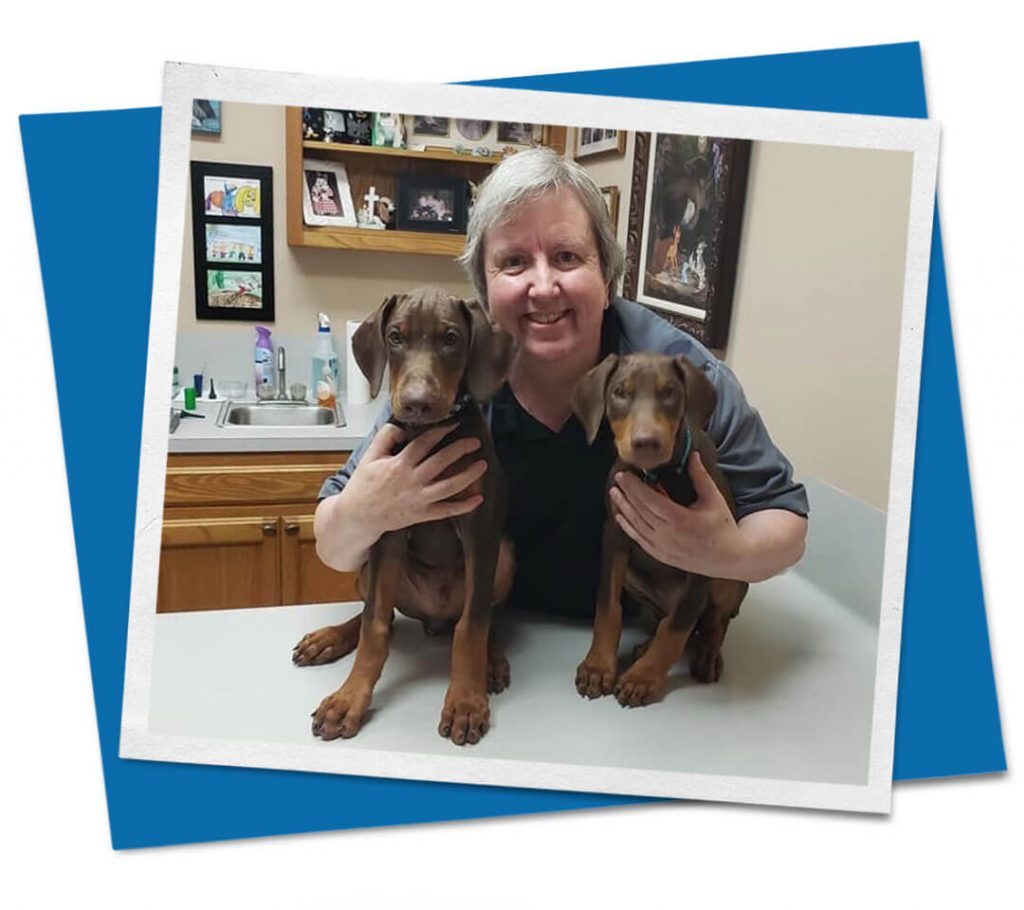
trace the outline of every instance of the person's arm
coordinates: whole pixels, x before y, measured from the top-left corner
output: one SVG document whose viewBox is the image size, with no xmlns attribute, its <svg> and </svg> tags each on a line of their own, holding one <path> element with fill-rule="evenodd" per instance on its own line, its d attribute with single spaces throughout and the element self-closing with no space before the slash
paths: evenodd
<svg viewBox="0 0 1024 910">
<path fill-rule="evenodd" d="M 480 494 L 452 500 L 483 474 L 487 466 L 484 460 L 475 461 L 456 475 L 441 479 L 440 475 L 455 462 L 479 448 L 480 440 L 473 438 L 459 439 L 429 456 L 430 451 L 455 427 L 449 424 L 426 431 L 397 454 L 393 454 L 395 448 L 404 438 L 403 430 L 391 424 L 384 424 L 361 454 L 357 465 L 339 493 L 328 496 L 318 504 L 314 518 L 316 552 L 323 563 L 338 571 L 357 571 L 366 561 L 369 550 L 384 532 L 424 522 L 449 518 L 472 511 L 482 500 Z"/>
<path fill-rule="evenodd" d="M 807 531 L 808 502 L 803 486 L 793 480 L 791 463 L 773 443 L 759 414 L 751 406 L 731 369 L 710 357 L 702 366 L 716 390 L 717 404 L 706 429 L 716 449 L 718 466 L 726 480 L 735 501 L 737 520 L 695 451 L 690 457 L 688 470 L 698 498 L 690 507 L 683 507 L 656 493 L 631 474 L 620 474 L 610 495 L 620 514 L 617 519 L 624 532 L 657 560 L 710 577 L 755 581 L 768 579 L 796 563 L 803 555 Z"/>
<path fill-rule="evenodd" d="M 647 486 L 631 473 L 618 474 L 611 495 L 619 527 L 651 556 L 668 565 L 709 577 L 756 582 L 772 577 L 797 562 L 803 556 L 808 522 L 805 517 L 784 509 L 769 509 L 753 512 L 735 522 L 727 503 L 703 465 L 698 454 L 693 453 L 687 466 L 698 498 L 688 507 L 679 505 Z"/>
</svg>

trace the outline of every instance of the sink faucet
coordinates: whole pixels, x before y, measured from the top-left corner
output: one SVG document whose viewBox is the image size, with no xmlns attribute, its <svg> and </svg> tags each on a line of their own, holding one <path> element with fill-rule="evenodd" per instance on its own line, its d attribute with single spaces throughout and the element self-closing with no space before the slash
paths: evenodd
<svg viewBox="0 0 1024 910">
<path fill-rule="evenodd" d="M 277 348 L 277 400 L 288 400 L 288 396 L 286 390 L 286 364 L 285 349 L 282 345 Z"/>
</svg>

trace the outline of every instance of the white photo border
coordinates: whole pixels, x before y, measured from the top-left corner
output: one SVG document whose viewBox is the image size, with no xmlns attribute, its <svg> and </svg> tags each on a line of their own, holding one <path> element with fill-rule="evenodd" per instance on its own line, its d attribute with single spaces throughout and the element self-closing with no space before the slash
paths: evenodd
<svg viewBox="0 0 1024 910">
<path fill-rule="evenodd" d="M 406 84 L 171 63 L 165 67 L 154 280 L 143 419 L 120 750 L 120 757 L 494 785 L 696 799 L 885 813 L 890 808 L 902 608 L 908 544 L 919 387 L 940 128 L 935 121 L 712 105 L 451 85 Z M 173 368 L 188 187 L 192 98 L 211 98 L 232 102 L 369 110 L 444 110 L 450 118 L 561 124 L 576 127 L 603 122 L 616 124 L 616 129 L 913 152 L 913 163 L 892 456 L 868 779 L 864 786 L 474 758 L 461 751 L 451 757 L 358 750 L 323 750 L 312 738 L 309 747 L 155 735 L 148 728 L 168 435 L 166 381 Z"/>
</svg>

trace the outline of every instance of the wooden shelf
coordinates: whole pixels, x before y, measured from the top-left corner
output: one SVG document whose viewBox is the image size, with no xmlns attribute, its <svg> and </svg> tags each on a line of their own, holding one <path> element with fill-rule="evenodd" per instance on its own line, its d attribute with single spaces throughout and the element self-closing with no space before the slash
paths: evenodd
<svg viewBox="0 0 1024 910">
<path fill-rule="evenodd" d="M 465 235 L 422 232 L 308 226 L 303 219 L 303 162 L 304 158 L 344 160 L 354 202 L 358 208 L 368 188 L 374 185 L 378 193 L 396 198 L 396 184 L 401 175 L 408 174 L 455 178 L 478 182 L 503 159 L 502 155 L 474 156 L 443 149 L 423 151 L 302 140 L 302 107 L 287 107 L 285 112 L 286 162 L 286 211 L 287 241 L 290 246 L 343 250 L 356 250 L 455 257 L 461 253 L 465 244 Z M 545 127 L 545 142 L 560 154 L 564 153 L 567 129 L 563 127 Z"/>
<path fill-rule="evenodd" d="M 293 246 L 374 251 L 397 253 L 411 253 L 448 256 L 453 258 L 462 252 L 466 238 L 464 234 L 448 234 L 391 230 L 377 230 L 354 228 L 331 228 L 302 225 L 301 240 L 296 244 L 289 233 L 289 244 Z"/>
<path fill-rule="evenodd" d="M 323 157 L 323 153 L 347 155 L 366 155 L 423 160 L 451 162 L 488 167 L 492 167 L 504 159 L 502 154 L 493 154 L 489 156 L 476 156 L 468 154 L 461 154 L 444 149 L 417 150 L 405 148 L 395 148 L 380 146 L 366 146 L 305 140 L 302 144 L 304 151 L 312 152 L 311 157 Z"/>
</svg>

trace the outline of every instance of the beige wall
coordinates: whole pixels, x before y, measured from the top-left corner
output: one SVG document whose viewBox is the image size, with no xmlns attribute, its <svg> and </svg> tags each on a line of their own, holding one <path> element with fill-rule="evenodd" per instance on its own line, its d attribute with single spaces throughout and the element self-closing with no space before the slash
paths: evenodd
<svg viewBox="0 0 1024 910">
<path fill-rule="evenodd" d="M 815 476 L 879 508 L 887 507 L 912 167 L 912 154 L 779 143 L 754 143 L 727 358 L 779 446 L 791 457 L 800 474 Z"/>
<path fill-rule="evenodd" d="M 886 508 L 912 161 L 910 154 L 777 143 L 754 143 L 727 360 L 739 376 L 752 404 L 760 410 L 775 440 L 791 458 L 799 476 L 813 475 L 879 508 Z M 193 139 L 192 158 L 267 165 L 274 167 L 276 320 L 272 327 L 276 343 L 289 345 L 293 378 L 304 379 L 319 309 L 331 314 L 339 354 L 342 321 L 361 318 L 389 293 L 422 284 L 438 284 L 469 296 L 471 287 L 458 266 L 443 257 L 297 248 L 286 245 L 284 111 L 277 107 L 225 103 L 221 137 Z M 226 378 L 249 378 L 254 333 L 250 324 L 195 321 L 190 215 L 186 219 L 177 361 L 185 378 L 205 364 L 208 373 Z M 582 162 L 599 186 L 619 185 L 618 237 L 625 244 L 634 138 L 630 133 L 625 154 Z"/>
</svg>

